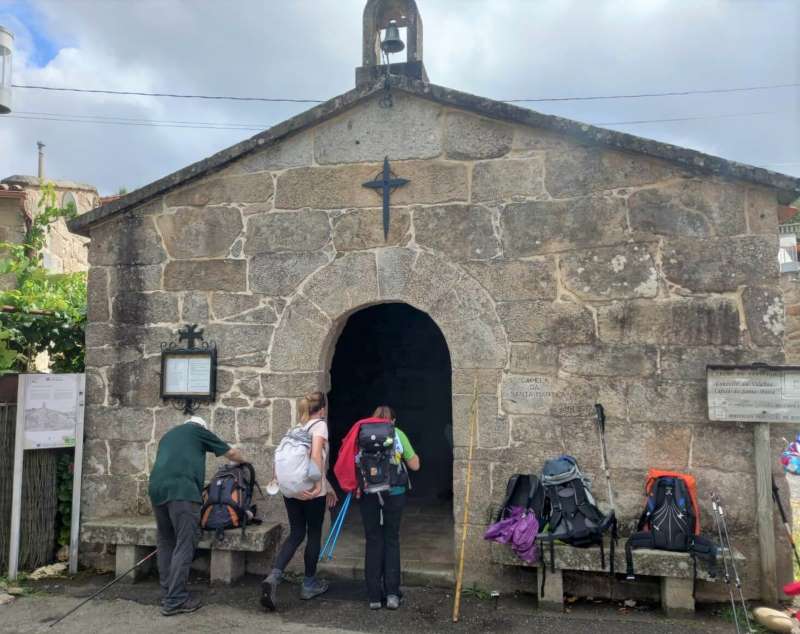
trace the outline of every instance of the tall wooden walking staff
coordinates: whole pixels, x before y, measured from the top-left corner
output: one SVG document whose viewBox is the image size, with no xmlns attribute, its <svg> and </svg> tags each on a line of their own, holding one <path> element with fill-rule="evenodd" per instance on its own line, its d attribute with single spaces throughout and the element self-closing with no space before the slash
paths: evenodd
<svg viewBox="0 0 800 634">
<path fill-rule="evenodd" d="M 476 437 L 477 417 L 478 395 L 478 383 L 476 378 L 474 386 L 473 397 L 470 411 L 469 434 L 469 443 L 465 489 L 464 509 L 462 525 L 462 531 L 459 560 L 454 600 L 453 615 L 452 619 L 455 624 L 459 619 L 466 542 L 468 526 L 468 517 L 470 500 L 472 461 L 475 441 Z"/>
</svg>

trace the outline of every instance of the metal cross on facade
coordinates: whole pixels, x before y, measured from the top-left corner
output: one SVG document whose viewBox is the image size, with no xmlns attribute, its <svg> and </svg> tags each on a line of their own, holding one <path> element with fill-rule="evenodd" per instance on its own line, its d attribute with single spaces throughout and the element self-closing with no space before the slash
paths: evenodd
<svg viewBox="0 0 800 634">
<path fill-rule="evenodd" d="M 198 324 L 186 324 L 183 329 L 178 331 L 179 341 L 187 340 L 189 350 L 190 349 L 195 349 L 195 340 L 203 341 L 203 329 L 198 329 Z"/>
<path fill-rule="evenodd" d="M 372 188 L 376 190 L 381 190 L 383 202 L 383 223 L 384 235 L 385 241 L 388 237 L 390 218 L 390 196 L 392 191 L 397 188 L 405 185 L 410 182 L 408 179 L 394 177 L 390 169 L 388 156 L 384 158 L 383 170 L 374 180 L 363 183 L 362 187 Z"/>
</svg>

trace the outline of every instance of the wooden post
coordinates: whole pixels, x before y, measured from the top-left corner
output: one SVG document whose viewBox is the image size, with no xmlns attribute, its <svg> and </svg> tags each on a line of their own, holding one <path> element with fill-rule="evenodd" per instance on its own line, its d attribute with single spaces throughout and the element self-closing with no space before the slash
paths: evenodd
<svg viewBox="0 0 800 634">
<path fill-rule="evenodd" d="M 769 423 L 755 423 L 754 428 L 754 449 L 756 484 L 756 502 L 757 522 L 760 562 L 761 600 L 774 605 L 778 600 L 775 544 L 772 497 L 771 492 L 772 474 Z"/>
</svg>

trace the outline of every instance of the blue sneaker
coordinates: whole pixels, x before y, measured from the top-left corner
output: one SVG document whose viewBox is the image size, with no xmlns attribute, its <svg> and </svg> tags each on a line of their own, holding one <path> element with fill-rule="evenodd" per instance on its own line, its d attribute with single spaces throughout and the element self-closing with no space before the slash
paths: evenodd
<svg viewBox="0 0 800 634">
<path fill-rule="evenodd" d="M 327 581 L 315 579 L 308 581 L 304 581 L 301 588 L 300 597 L 303 600 L 309 600 L 324 593 L 329 589 L 329 585 Z"/>
</svg>

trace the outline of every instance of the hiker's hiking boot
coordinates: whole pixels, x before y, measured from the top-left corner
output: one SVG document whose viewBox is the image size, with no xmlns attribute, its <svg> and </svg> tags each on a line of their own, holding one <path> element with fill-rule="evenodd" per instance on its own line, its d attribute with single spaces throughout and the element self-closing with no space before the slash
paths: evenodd
<svg viewBox="0 0 800 634">
<path fill-rule="evenodd" d="M 400 606 L 400 597 L 396 595 L 388 595 L 386 599 L 386 608 L 390 610 L 397 610 Z"/>
<path fill-rule="evenodd" d="M 281 578 L 272 573 L 262 581 L 261 588 L 261 605 L 266 609 L 270 611 L 276 611 L 276 598 L 277 588 Z"/>
<path fill-rule="evenodd" d="M 301 588 L 300 597 L 303 600 L 308 600 L 320 595 L 327 591 L 329 587 L 328 581 L 320 580 L 316 579 L 309 581 L 304 581 Z"/>
<path fill-rule="evenodd" d="M 372 610 L 378 610 L 382 608 L 382 603 L 380 602 L 370 602 L 369 605 L 369 609 Z"/>
<path fill-rule="evenodd" d="M 190 597 L 183 603 L 178 606 L 171 608 L 161 607 L 161 614 L 164 616 L 171 616 L 179 614 L 195 612 L 203 606 L 200 600 L 192 597 Z"/>
</svg>

